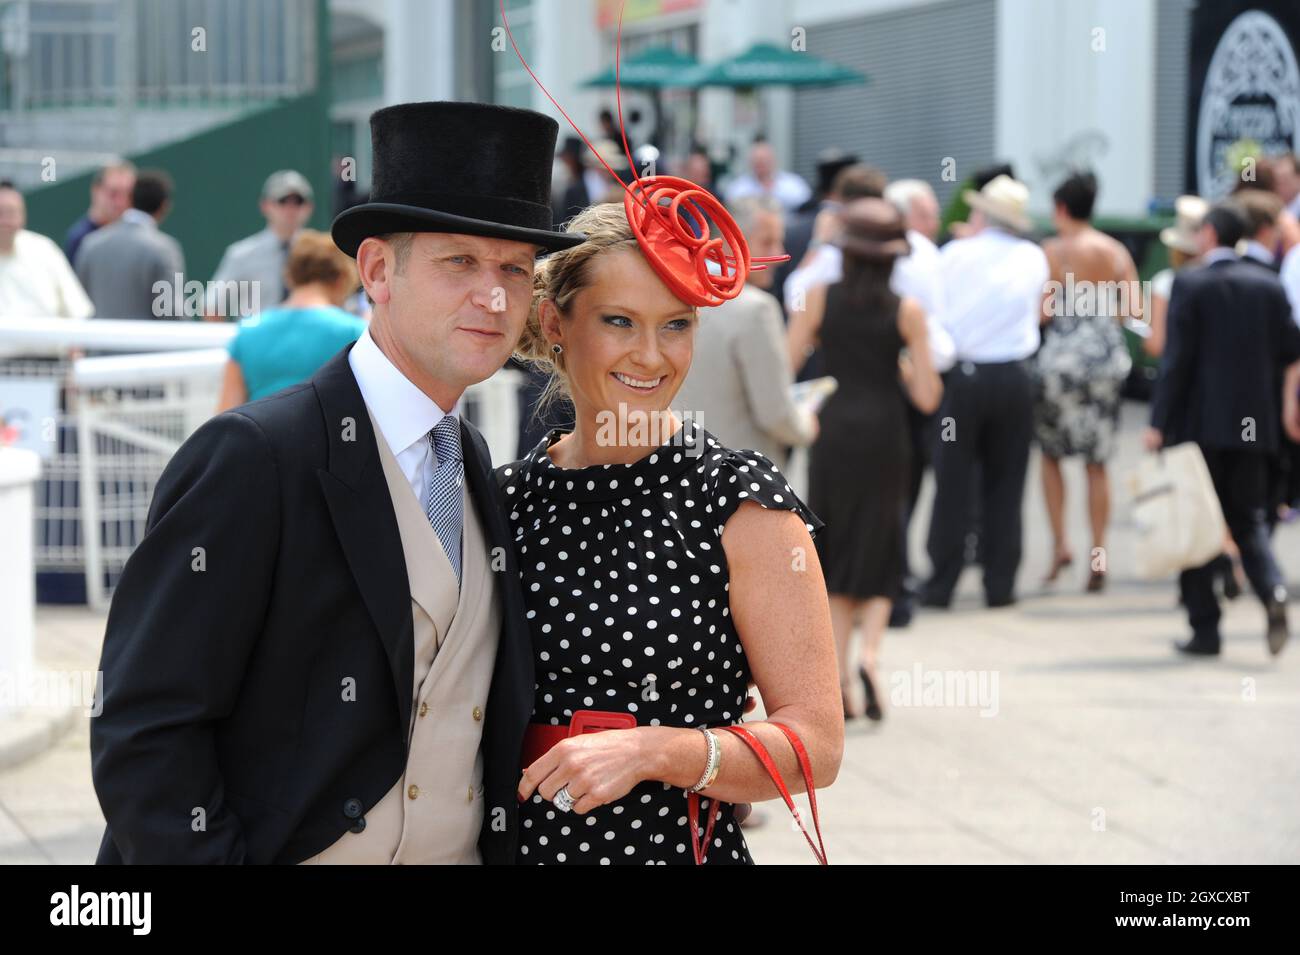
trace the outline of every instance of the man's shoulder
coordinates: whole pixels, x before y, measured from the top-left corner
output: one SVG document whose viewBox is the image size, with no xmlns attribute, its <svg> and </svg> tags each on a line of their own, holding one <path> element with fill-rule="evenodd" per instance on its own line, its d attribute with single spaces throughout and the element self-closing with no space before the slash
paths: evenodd
<svg viewBox="0 0 1300 955">
<path fill-rule="evenodd" d="M 236 259 L 264 253 L 268 246 L 274 244 L 268 238 L 271 234 L 269 230 L 263 229 L 253 234 L 232 242 L 225 251 L 225 255 L 232 259 Z"/>
</svg>

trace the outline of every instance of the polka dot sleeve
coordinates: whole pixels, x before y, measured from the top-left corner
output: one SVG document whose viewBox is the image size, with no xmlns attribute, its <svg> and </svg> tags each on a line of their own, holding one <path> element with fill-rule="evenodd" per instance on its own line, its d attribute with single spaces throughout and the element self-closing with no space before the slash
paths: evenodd
<svg viewBox="0 0 1300 955">
<path fill-rule="evenodd" d="M 800 517 L 813 538 L 825 525 L 790 488 L 785 478 L 770 458 L 755 450 L 733 450 L 718 445 L 710 449 L 705 471 L 711 497 L 712 517 L 719 535 L 732 514 L 746 501 L 752 500 L 769 509 L 794 510 Z"/>
</svg>

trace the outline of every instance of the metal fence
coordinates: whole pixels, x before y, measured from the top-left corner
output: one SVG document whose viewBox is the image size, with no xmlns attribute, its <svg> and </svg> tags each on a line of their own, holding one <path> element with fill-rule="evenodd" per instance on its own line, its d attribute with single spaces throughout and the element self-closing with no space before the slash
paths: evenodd
<svg viewBox="0 0 1300 955">
<path fill-rule="evenodd" d="M 226 352 L 220 346 L 234 331 L 233 325 L 164 321 L 128 322 L 0 319 L 0 379 L 53 380 L 59 387 L 59 409 L 53 421 L 39 423 L 49 434 L 49 447 L 37 493 L 35 547 L 38 593 L 43 599 L 104 605 L 128 558 L 143 535 L 155 485 L 173 452 L 215 411 Z M 519 374 L 509 368 L 466 391 L 458 410 L 483 432 L 494 461 L 512 460 L 517 449 Z M 144 348 L 161 349 L 154 352 L 80 357 L 84 351 L 135 350 Z"/>
</svg>

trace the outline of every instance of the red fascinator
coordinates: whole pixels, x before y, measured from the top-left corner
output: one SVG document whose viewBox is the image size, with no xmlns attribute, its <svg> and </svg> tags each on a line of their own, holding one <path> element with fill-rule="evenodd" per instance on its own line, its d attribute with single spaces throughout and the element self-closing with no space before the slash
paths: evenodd
<svg viewBox="0 0 1300 955">
<path fill-rule="evenodd" d="M 624 191 L 624 206 L 629 224 L 648 263 L 680 300 L 697 307 L 715 307 L 739 294 L 750 271 L 762 270 L 771 264 L 790 260 L 788 255 L 752 258 L 744 235 L 721 202 L 706 189 L 686 179 L 672 176 L 639 176 L 629 150 L 622 116 L 619 78 L 622 10 L 621 6 L 616 44 L 615 86 L 622 145 L 632 171 L 633 183 L 624 182 L 595 150 L 591 151 Z M 505 15 L 504 0 L 499 0 L 503 24 L 521 64 L 590 149 L 590 141 L 532 71 L 514 41 Z M 716 228 L 720 236 L 711 239 L 711 225 Z"/>
</svg>

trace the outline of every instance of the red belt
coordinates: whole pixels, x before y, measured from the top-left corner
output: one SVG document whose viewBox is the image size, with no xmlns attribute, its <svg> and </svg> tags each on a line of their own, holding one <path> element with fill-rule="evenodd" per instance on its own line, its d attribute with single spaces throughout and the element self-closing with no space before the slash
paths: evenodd
<svg viewBox="0 0 1300 955">
<path fill-rule="evenodd" d="M 525 769 L 542 756 L 551 748 L 564 739 L 586 733 L 615 729 L 633 728 L 637 725 L 635 716 L 627 712 L 580 710 L 574 713 L 569 725 L 532 723 L 527 726 L 523 744 L 521 769 Z"/>
</svg>

